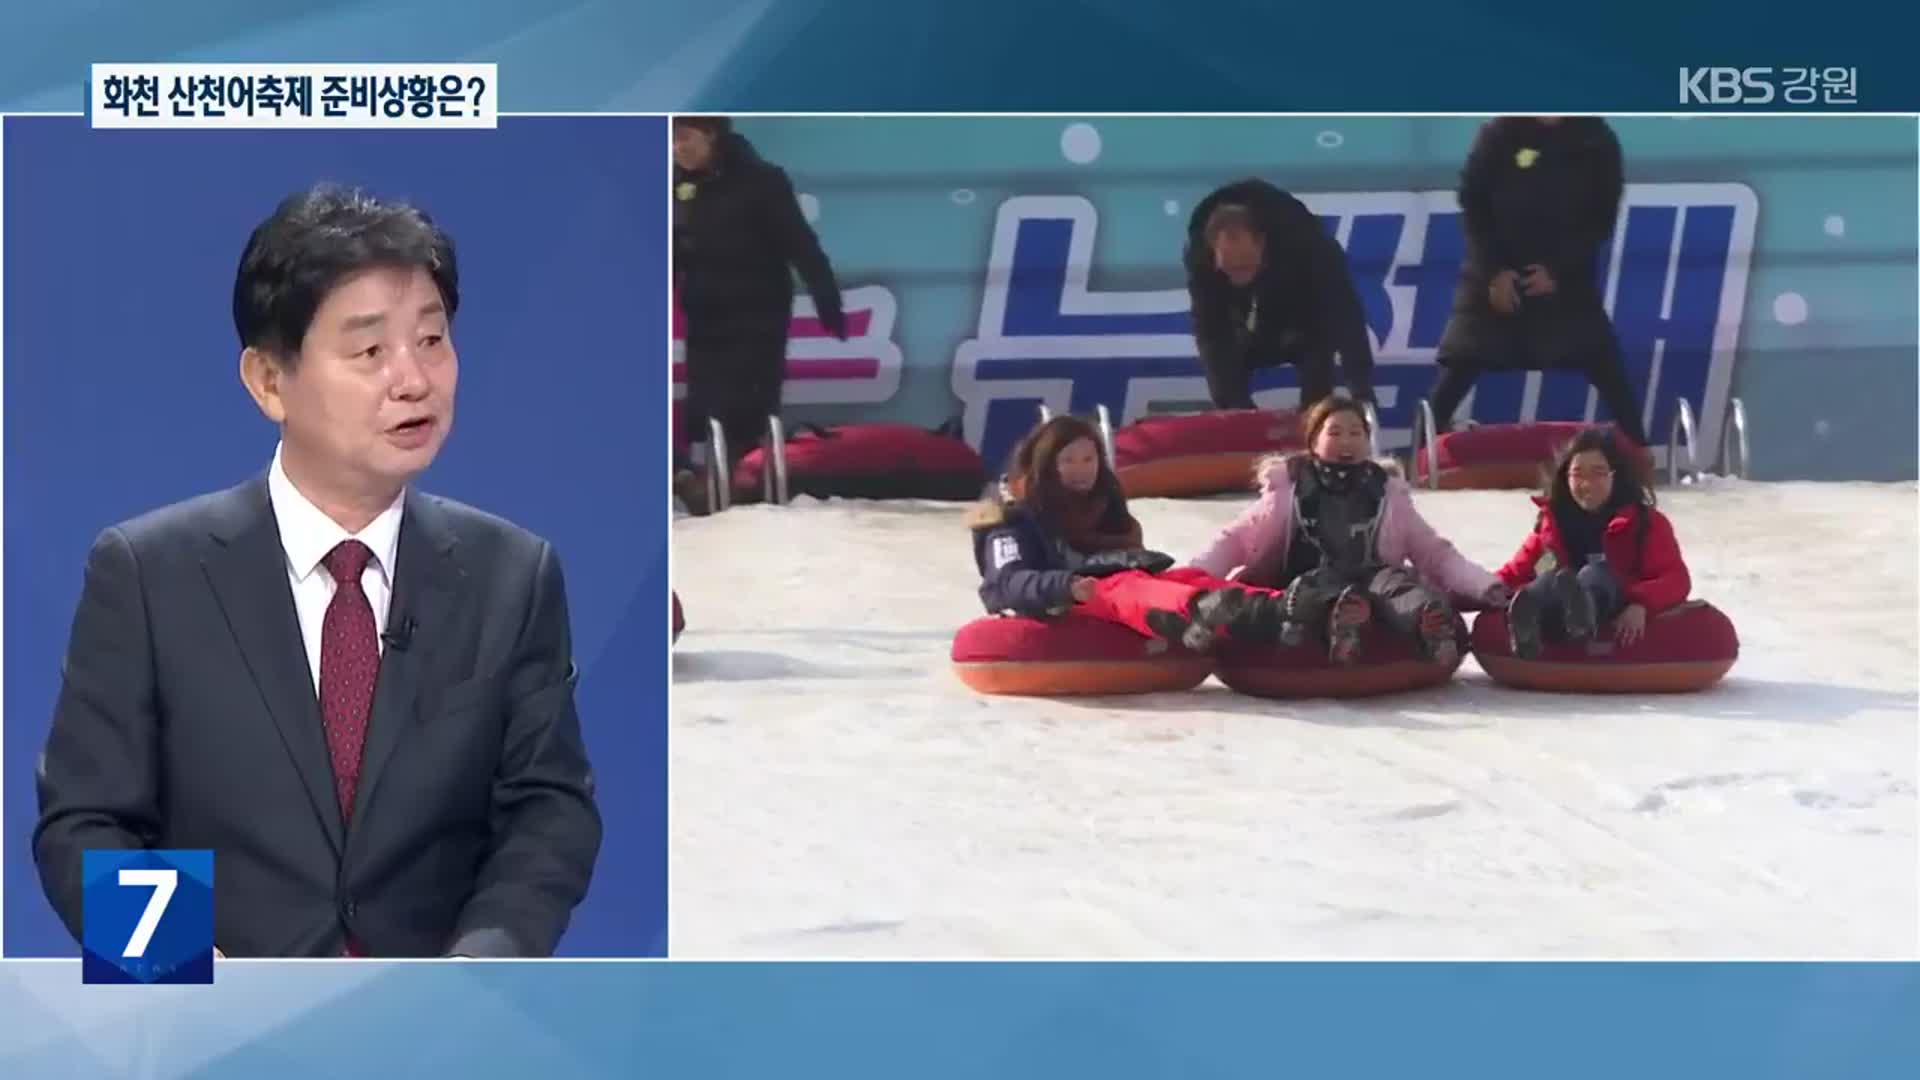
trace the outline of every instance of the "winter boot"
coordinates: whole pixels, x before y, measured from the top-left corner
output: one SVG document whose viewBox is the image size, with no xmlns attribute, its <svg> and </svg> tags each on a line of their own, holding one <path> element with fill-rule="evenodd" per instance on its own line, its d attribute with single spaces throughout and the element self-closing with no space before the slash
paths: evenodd
<svg viewBox="0 0 1920 1080">
<path fill-rule="evenodd" d="M 1352 665 L 1358 659 L 1361 643 L 1361 632 L 1371 618 L 1371 606 L 1363 592 L 1356 588 L 1349 587 L 1342 590 L 1327 612 L 1327 625 L 1330 661 L 1341 666 Z"/>
<path fill-rule="evenodd" d="M 1507 607 L 1509 646 L 1514 656 L 1524 659 L 1537 658 L 1542 648 L 1542 609 L 1537 596 L 1527 588 L 1515 591 Z"/>
<path fill-rule="evenodd" d="M 1248 592 L 1240 615 L 1228 626 L 1228 633 L 1234 640 L 1253 645 L 1271 645 L 1281 640 L 1286 624 L 1283 596 L 1266 592 Z"/>
<path fill-rule="evenodd" d="M 1196 623 L 1214 631 L 1226 628 L 1245 616 L 1247 605 L 1250 598 L 1245 590 L 1237 588 L 1224 588 L 1196 593 L 1191 603 L 1192 617 Z"/>
<path fill-rule="evenodd" d="M 1553 586 L 1554 597 L 1568 641 L 1576 642 L 1586 641 L 1595 634 L 1597 615 L 1593 597 L 1573 573 L 1557 573 Z"/>
<path fill-rule="evenodd" d="M 1157 637 L 1195 653 L 1204 653 L 1211 649 L 1214 638 L 1213 631 L 1176 611 L 1168 609 L 1152 609 L 1145 614 L 1145 621 Z"/>
<path fill-rule="evenodd" d="M 1306 578 L 1298 577 L 1291 582 L 1278 599 L 1280 624 L 1278 638 L 1280 644 L 1287 647 L 1295 647 L 1304 644 L 1312 630 L 1316 614 L 1320 613 L 1320 590 L 1307 583 Z"/>
<path fill-rule="evenodd" d="M 1415 623 L 1421 654 L 1433 663 L 1447 667 L 1453 666 L 1459 660 L 1459 644 L 1456 636 L 1453 613 L 1447 606 L 1438 602 L 1430 602 L 1421 606 L 1417 613 Z"/>
</svg>

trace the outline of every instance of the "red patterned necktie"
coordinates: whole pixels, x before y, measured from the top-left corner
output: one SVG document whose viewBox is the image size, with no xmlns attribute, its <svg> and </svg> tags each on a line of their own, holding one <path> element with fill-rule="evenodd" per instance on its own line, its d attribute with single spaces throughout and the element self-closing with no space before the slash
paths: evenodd
<svg viewBox="0 0 1920 1080">
<path fill-rule="evenodd" d="M 323 563 L 337 585 L 323 618 L 319 686 L 319 700 L 343 823 L 350 825 L 380 660 L 374 614 L 360 580 L 373 555 L 369 547 L 355 539 L 339 543 L 325 558 Z M 344 951 L 347 956 L 365 955 L 351 936 Z"/>
<path fill-rule="evenodd" d="M 334 547 L 323 563 L 337 585 L 323 618 L 319 686 L 319 699 L 343 821 L 350 823 L 380 658 L 373 610 L 360 581 L 373 553 L 359 540 L 347 540 Z"/>
</svg>

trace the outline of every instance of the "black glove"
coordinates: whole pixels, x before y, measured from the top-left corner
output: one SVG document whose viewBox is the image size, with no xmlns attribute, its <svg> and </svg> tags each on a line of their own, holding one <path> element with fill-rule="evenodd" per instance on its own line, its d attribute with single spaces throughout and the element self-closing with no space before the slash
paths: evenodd
<svg viewBox="0 0 1920 1080">
<path fill-rule="evenodd" d="M 1152 574 L 1160 574 L 1174 567 L 1176 560 L 1171 556 L 1159 552 L 1143 549 L 1124 550 L 1100 552 L 1092 556 L 1080 567 L 1074 571 L 1077 575 L 1099 578 L 1137 569 Z"/>
<path fill-rule="evenodd" d="M 848 330 L 846 317 L 842 309 L 836 307 L 825 310 L 820 313 L 820 319 L 823 326 L 833 337 L 843 342 L 848 340 Z"/>
</svg>

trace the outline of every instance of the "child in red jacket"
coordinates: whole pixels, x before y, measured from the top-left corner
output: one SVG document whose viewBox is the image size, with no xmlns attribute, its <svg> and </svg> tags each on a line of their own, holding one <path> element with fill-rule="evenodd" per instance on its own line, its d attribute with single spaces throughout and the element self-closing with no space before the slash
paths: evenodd
<svg viewBox="0 0 1920 1080">
<path fill-rule="evenodd" d="M 1516 656 L 1538 656 L 1543 641 L 1584 641 L 1610 622 L 1615 640 L 1628 645 L 1642 637 L 1647 619 L 1686 601 L 1692 584 L 1670 521 L 1655 508 L 1654 494 L 1638 474 L 1634 460 L 1609 429 L 1590 429 L 1579 434 L 1558 456 L 1547 495 L 1533 499 L 1541 508 L 1536 525 L 1512 560 L 1497 575 L 1515 592 L 1509 607 L 1510 643 Z"/>
</svg>

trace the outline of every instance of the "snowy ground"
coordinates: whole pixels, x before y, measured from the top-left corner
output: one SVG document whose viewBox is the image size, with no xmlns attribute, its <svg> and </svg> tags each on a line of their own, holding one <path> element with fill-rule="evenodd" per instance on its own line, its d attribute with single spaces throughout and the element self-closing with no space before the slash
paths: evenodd
<svg viewBox="0 0 1920 1080">
<path fill-rule="evenodd" d="M 1368 702 L 1285 704 L 1238 697 L 1211 681 L 1195 693 L 1097 700 L 988 699 L 970 694 L 948 671 L 951 631 L 980 613 L 960 509 L 951 505 L 842 503 L 743 508 L 674 524 L 674 577 L 690 623 L 673 659 L 671 949 L 674 956 L 1499 957 L 1911 957 L 1920 952 L 1920 864 L 1915 786 L 1920 601 L 1914 584 L 1920 500 L 1913 485 L 1731 485 L 1662 493 L 1694 570 L 1695 593 L 1728 611 L 1743 635 L 1742 661 L 1718 690 L 1693 697 L 1599 699 L 1499 690 L 1469 661 L 1449 688 Z M 1494 566 L 1511 554 L 1532 519 L 1522 494 L 1422 493 L 1422 511 L 1470 556 Z M 1152 547 L 1191 555 L 1241 501 L 1135 503 Z"/>
</svg>

